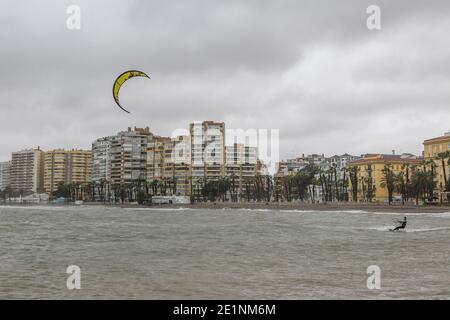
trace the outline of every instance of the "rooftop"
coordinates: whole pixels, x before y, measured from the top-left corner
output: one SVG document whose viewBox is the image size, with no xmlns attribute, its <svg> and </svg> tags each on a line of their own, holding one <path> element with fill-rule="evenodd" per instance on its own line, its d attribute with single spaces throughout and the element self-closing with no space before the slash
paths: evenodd
<svg viewBox="0 0 450 320">
<path fill-rule="evenodd" d="M 390 154 L 366 154 L 361 158 L 350 162 L 350 164 L 373 163 L 385 162 L 408 163 L 420 164 L 423 160 L 423 158 L 409 153 L 405 153 L 400 155 Z"/>
<path fill-rule="evenodd" d="M 440 142 L 445 142 L 449 141 L 450 143 L 450 131 L 448 132 L 447 132 L 442 136 L 441 136 L 434 138 L 428 139 L 423 142 L 424 146 L 426 144 L 430 144 Z"/>
</svg>

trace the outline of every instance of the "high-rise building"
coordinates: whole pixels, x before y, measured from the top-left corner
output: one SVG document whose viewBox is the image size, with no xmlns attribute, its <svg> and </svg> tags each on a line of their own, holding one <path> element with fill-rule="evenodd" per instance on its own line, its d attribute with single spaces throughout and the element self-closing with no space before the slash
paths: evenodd
<svg viewBox="0 0 450 320">
<path fill-rule="evenodd" d="M 191 161 L 192 195 L 195 197 L 200 197 L 202 186 L 208 181 L 213 180 L 217 180 L 221 177 L 225 177 L 225 124 L 222 122 L 205 121 L 201 122 L 195 122 L 190 124 L 191 147 Z"/>
<path fill-rule="evenodd" d="M 191 161 L 190 152 L 190 136 L 179 136 L 175 138 L 161 137 L 155 137 L 149 142 L 147 152 L 147 180 L 152 186 L 155 182 L 157 185 L 156 193 L 166 195 L 178 195 L 185 196 L 190 195 L 190 165 Z"/>
<path fill-rule="evenodd" d="M 100 138 L 96 140 L 92 143 L 92 182 L 111 181 L 111 167 L 110 150 L 113 137 L 109 136 L 109 137 Z"/>
<path fill-rule="evenodd" d="M 226 162 L 226 176 L 231 182 L 234 193 L 243 194 L 247 182 L 256 177 L 257 171 L 257 148 L 255 147 L 245 146 L 239 143 L 236 143 L 232 146 L 225 146 Z"/>
<path fill-rule="evenodd" d="M 165 180 L 170 182 L 171 187 L 170 192 L 171 195 L 184 195 L 182 196 L 190 195 L 190 179 L 191 169 L 190 162 L 191 164 L 190 153 L 190 136 L 178 136 L 165 143 L 164 150 L 164 176 Z"/>
<path fill-rule="evenodd" d="M 12 189 L 21 192 L 43 192 L 43 170 L 44 160 L 43 162 L 44 152 L 39 147 L 36 149 L 32 149 L 24 150 L 12 153 L 11 168 L 11 175 L 10 177 Z"/>
<path fill-rule="evenodd" d="M 4 190 L 6 187 L 10 186 L 10 178 L 11 166 L 11 162 L 9 161 L 5 162 L 0 162 L 0 191 Z"/>
<path fill-rule="evenodd" d="M 144 128 L 129 127 L 127 131 L 120 132 L 115 135 L 97 139 L 92 144 L 92 171 L 93 195 L 96 200 L 107 200 L 118 197 L 120 192 L 120 185 L 127 185 L 145 182 L 147 178 L 147 146 L 153 137 L 148 127 Z"/>
<path fill-rule="evenodd" d="M 148 127 L 144 128 L 135 128 L 128 128 L 128 131 L 120 132 L 111 138 L 111 143 L 109 151 L 109 156 L 111 165 L 110 170 L 110 183 L 115 184 L 132 183 L 138 181 L 145 181 L 147 177 L 147 145 L 153 136 Z"/>
<path fill-rule="evenodd" d="M 223 122 L 205 121 L 190 124 L 190 134 L 171 138 L 167 137 L 155 136 L 146 128 L 142 129 L 136 128 L 121 132 L 114 136 L 98 139 L 93 143 L 92 150 L 93 167 L 92 178 L 93 182 L 103 180 L 107 181 L 113 196 L 117 195 L 117 185 L 134 183 L 147 182 L 147 188 L 151 189 L 154 195 L 170 195 L 190 196 L 202 198 L 202 187 L 209 181 L 216 181 L 227 176 L 235 175 L 239 190 L 241 190 L 245 180 L 256 175 L 258 168 L 257 149 L 239 144 L 232 145 L 226 152 L 225 143 L 225 126 Z M 227 167 L 227 162 L 231 164 Z"/>
<path fill-rule="evenodd" d="M 171 138 L 167 137 L 154 136 L 149 142 L 147 148 L 147 181 L 152 182 L 161 180 L 164 176 L 165 151 L 166 144 L 171 143 Z"/>
<path fill-rule="evenodd" d="M 86 184 L 91 181 L 91 173 L 92 155 L 90 150 L 70 150 L 58 149 L 51 151 L 45 152 L 44 159 L 44 189 L 46 193 L 51 194 L 57 190 L 59 184 L 63 183 L 64 184 L 75 183 Z"/>
</svg>

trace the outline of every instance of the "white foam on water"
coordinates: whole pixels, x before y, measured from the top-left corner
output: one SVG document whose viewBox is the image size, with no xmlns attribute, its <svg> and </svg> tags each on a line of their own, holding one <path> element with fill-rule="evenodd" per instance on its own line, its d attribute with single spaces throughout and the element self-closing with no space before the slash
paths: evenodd
<svg viewBox="0 0 450 320">
<path fill-rule="evenodd" d="M 124 210 L 129 211 L 185 211 L 194 210 L 193 208 L 179 207 L 177 208 L 123 208 Z"/>
<path fill-rule="evenodd" d="M 380 227 L 374 227 L 368 228 L 369 230 L 382 231 L 389 231 L 393 228 L 392 227 L 384 226 Z"/>
<path fill-rule="evenodd" d="M 450 212 L 440 212 L 442 213 L 436 212 L 432 213 L 418 212 L 371 212 L 372 214 L 377 215 L 383 215 L 402 216 L 420 216 L 438 218 L 450 218 Z"/>
<path fill-rule="evenodd" d="M 279 209 L 278 212 L 287 213 L 285 212 L 290 213 L 309 213 L 318 212 L 320 211 L 309 210 L 293 209 Z"/>
<path fill-rule="evenodd" d="M 430 232 L 435 231 L 450 230 L 450 227 L 439 227 L 435 228 L 411 228 L 401 229 L 394 232 L 404 232 L 408 233 L 421 232 Z M 391 226 L 383 226 L 381 227 L 372 227 L 367 229 L 371 230 L 387 232 L 394 231 L 391 229 L 395 228 Z"/>
<path fill-rule="evenodd" d="M 406 228 L 405 232 L 430 232 L 435 231 L 450 230 L 450 228 L 446 227 L 440 227 L 436 228 L 429 228 L 411 229 Z"/>
<path fill-rule="evenodd" d="M 371 213 L 371 212 L 363 210 L 328 210 L 300 209 L 279 209 L 276 211 L 283 213 L 283 212 L 292 213 L 312 213 L 316 214 L 320 213 L 333 214 L 362 214 Z M 260 209 L 263 210 L 269 210 L 270 212 L 270 209 Z"/>
<path fill-rule="evenodd" d="M 444 213 L 432 213 L 410 212 L 386 212 L 378 211 L 356 210 L 330 210 L 298 209 L 278 209 L 279 212 L 287 212 L 310 213 L 316 213 L 339 214 L 367 214 L 380 215 L 405 216 L 427 216 L 446 217 L 450 218 L 450 212 Z M 253 210 L 252 208 L 248 210 Z"/>
<path fill-rule="evenodd" d="M 241 209 L 237 209 L 240 210 L 244 211 L 257 212 L 267 212 L 272 210 L 270 209 L 261 209 L 259 208 L 255 209 L 247 208 L 243 208 Z"/>
<path fill-rule="evenodd" d="M 450 218 L 450 212 L 444 212 L 440 213 L 434 213 L 428 214 L 433 217 L 446 218 Z"/>
<path fill-rule="evenodd" d="M 364 210 L 333 210 L 335 211 L 332 210 L 328 211 L 324 211 L 322 212 L 331 213 L 342 213 L 359 214 L 366 214 L 371 213 L 371 212 Z"/>
<path fill-rule="evenodd" d="M 410 212 L 368 212 L 376 215 L 387 215 L 404 216 L 420 216 L 431 215 L 430 213 L 426 213 Z"/>
</svg>

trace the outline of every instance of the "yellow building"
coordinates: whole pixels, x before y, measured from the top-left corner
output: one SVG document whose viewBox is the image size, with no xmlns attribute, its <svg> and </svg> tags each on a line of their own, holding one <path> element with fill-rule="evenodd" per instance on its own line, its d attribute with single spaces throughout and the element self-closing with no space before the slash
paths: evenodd
<svg viewBox="0 0 450 320">
<path fill-rule="evenodd" d="M 355 168 L 356 170 L 357 194 L 357 202 L 388 202 L 388 191 L 384 183 L 384 175 L 383 170 L 387 164 L 394 174 L 398 174 L 402 171 L 410 177 L 412 172 L 411 168 L 415 166 L 419 166 L 423 165 L 423 158 L 410 154 L 395 155 L 377 154 L 368 154 L 361 158 L 348 163 L 348 169 Z M 353 183 L 354 179 L 351 178 L 351 173 L 349 173 L 349 199 L 353 200 L 353 193 L 354 188 Z M 394 192 L 394 197 L 399 195 Z"/>
<path fill-rule="evenodd" d="M 240 143 L 235 143 L 231 146 L 225 146 L 226 166 L 225 165 L 226 175 L 232 183 L 232 187 L 238 195 L 243 195 L 245 192 L 245 187 L 246 183 L 252 181 L 257 175 L 257 147 L 250 147 Z"/>
<path fill-rule="evenodd" d="M 448 179 L 450 171 L 449 159 L 450 157 L 450 132 L 449 132 L 442 136 L 426 140 L 423 142 L 424 148 L 424 158 L 426 162 L 431 160 L 435 162 L 436 170 L 437 188 L 439 192 L 445 191 L 445 183 Z"/>
<path fill-rule="evenodd" d="M 158 194 L 169 195 L 178 195 L 185 196 L 190 195 L 190 174 L 191 170 L 190 161 L 190 140 L 189 136 L 180 136 L 173 138 L 157 136 L 152 138 L 148 144 L 147 151 L 147 182 L 152 183 L 157 181 L 159 186 L 157 192 Z"/>
<path fill-rule="evenodd" d="M 164 150 L 165 144 L 169 143 L 172 140 L 168 137 L 154 136 L 149 142 L 147 146 L 147 180 L 150 182 L 157 180 L 162 179 L 164 175 L 164 159 L 165 161 Z"/>
<path fill-rule="evenodd" d="M 58 149 L 51 151 L 45 152 L 44 159 L 44 188 L 46 193 L 51 194 L 56 191 L 60 183 L 68 184 L 69 183 L 89 183 L 91 179 L 91 168 L 92 156 L 91 151 L 85 150 L 71 150 L 67 151 L 63 149 Z"/>
<path fill-rule="evenodd" d="M 190 161 L 191 163 L 190 154 L 190 136 L 179 136 L 172 139 L 164 145 L 164 176 L 165 180 L 170 182 L 168 186 L 172 187 L 168 190 L 166 194 L 186 196 L 191 194 L 191 189 L 190 185 L 191 181 L 190 176 L 191 170 Z"/>
</svg>

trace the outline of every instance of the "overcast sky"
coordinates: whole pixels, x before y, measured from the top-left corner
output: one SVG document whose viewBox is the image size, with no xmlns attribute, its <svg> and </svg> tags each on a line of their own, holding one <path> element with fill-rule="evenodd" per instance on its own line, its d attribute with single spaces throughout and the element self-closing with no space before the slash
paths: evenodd
<svg viewBox="0 0 450 320">
<path fill-rule="evenodd" d="M 282 158 L 311 153 L 338 154 L 398 151 L 421 154 L 423 140 L 441 135 L 450 129 L 450 4 L 448 0 L 436 1 L 322 0 L 304 1 L 243 0 L 163 1 L 79 1 L 34 1 L 1 0 L 0 5 L 0 60 L 2 75 L 0 79 L 0 161 L 9 159 L 12 151 L 39 146 L 46 150 L 56 148 L 89 148 L 93 140 L 133 126 L 147 126 L 158 135 L 170 135 L 175 128 L 186 128 L 194 120 L 223 120 L 228 128 L 280 129 L 280 150 Z M 121 104 L 132 112 L 127 115 L 115 105 L 111 92 L 113 80 L 127 69 L 139 69 L 149 74 L 152 79 L 134 78 L 125 84 L 121 92 Z M 76 3 L 81 9 L 81 30 L 70 30 L 66 27 L 67 7 Z M 371 3 L 381 7 L 381 30 L 368 30 L 366 9 Z"/>
</svg>

